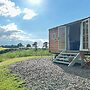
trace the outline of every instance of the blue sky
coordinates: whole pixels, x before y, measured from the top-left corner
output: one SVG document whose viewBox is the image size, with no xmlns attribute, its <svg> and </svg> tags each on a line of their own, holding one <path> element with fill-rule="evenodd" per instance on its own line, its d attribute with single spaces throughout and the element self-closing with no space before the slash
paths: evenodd
<svg viewBox="0 0 90 90">
<path fill-rule="evenodd" d="M 48 41 L 48 29 L 59 25 L 74 21 L 80 19 L 90 16 L 90 0 L 0 0 L 0 45 L 5 44 L 16 44 L 20 42 L 24 44 L 31 43 L 35 42 L 36 41 L 41 45 L 43 41 Z"/>
</svg>

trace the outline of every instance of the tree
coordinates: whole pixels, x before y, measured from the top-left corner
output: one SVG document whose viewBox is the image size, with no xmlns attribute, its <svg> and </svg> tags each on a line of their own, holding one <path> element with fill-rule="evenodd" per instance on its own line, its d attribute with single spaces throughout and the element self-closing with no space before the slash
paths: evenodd
<svg viewBox="0 0 90 90">
<path fill-rule="evenodd" d="M 27 44 L 26 47 L 29 48 L 32 46 L 29 44 Z"/>
<path fill-rule="evenodd" d="M 48 48 L 48 42 L 44 42 L 43 44 L 43 48 L 46 49 Z"/>
<path fill-rule="evenodd" d="M 19 47 L 23 47 L 22 43 L 18 43 L 20 44 L 17 44 L 18 49 Z"/>
<path fill-rule="evenodd" d="M 37 49 L 37 42 L 34 42 L 32 45 L 35 49 L 36 51 Z"/>
</svg>

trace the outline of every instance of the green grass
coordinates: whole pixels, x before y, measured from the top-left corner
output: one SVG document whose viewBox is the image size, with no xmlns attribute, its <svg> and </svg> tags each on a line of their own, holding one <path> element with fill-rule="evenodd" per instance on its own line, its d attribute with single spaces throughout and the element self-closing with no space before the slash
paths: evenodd
<svg viewBox="0 0 90 90">
<path fill-rule="evenodd" d="M 45 50 L 39 49 L 36 51 L 34 49 L 30 49 L 28 50 L 19 50 L 11 52 L 10 52 L 3 54 L 0 55 L 0 62 L 4 61 L 11 58 L 23 57 L 34 56 L 48 56 L 52 54 L 47 51 L 49 50 Z"/>
<path fill-rule="evenodd" d="M 0 47 L 0 52 L 2 50 L 6 50 L 7 48 Z"/>
<path fill-rule="evenodd" d="M 26 84 L 15 75 L 9 73 L 8 69 L 7 69 L 3 67 L 1 68 L 0 66 L 0 90 L 29 90 L 23 86 Z"/>
<path fill-rule="evenodd" d="M 25 82 L 21 80 L 20 79 L 17 75 L 11 74 L 9 70 L 8 69 L 8 65 L 15 63 L 20 61 L 33 59 L 44 58 L 50 58 L 47 56 L 29 56 L 31 57 L 27 57 L 15 58 L 4 61 L 0 63 L 0 90 L 27 90 L 29 89 L 25 88 Z"/>
</svg>

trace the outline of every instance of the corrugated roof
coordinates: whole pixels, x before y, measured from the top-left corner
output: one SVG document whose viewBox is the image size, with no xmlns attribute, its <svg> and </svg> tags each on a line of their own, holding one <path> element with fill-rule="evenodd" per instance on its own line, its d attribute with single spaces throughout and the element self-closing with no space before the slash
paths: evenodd
<svg viewBox="0 0 90 90">
<path fill-rule="evenodd" d="M 80 22 L 89 18 L 90 18 L 90 17 L 88 17 L 78 20 L 65 24 L 60 25 L 49 29 L 50 30 L 54 29 L 58 27 L 69 25 L 73 24 L 74 23 Z"/>
</svg>

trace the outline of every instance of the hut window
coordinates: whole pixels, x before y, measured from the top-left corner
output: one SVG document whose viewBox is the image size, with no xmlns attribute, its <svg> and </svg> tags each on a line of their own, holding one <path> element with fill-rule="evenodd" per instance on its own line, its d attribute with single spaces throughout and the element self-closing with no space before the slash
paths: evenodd
<svg viewBox="0 0 90 90">
<path fill-rule="evenodd" d="M 52 39 L 55 40 L 56 40 L 56 33 L 53 33 L 52 35 Z"/>
</svg>

